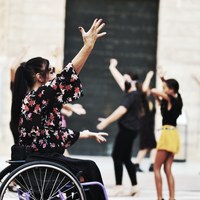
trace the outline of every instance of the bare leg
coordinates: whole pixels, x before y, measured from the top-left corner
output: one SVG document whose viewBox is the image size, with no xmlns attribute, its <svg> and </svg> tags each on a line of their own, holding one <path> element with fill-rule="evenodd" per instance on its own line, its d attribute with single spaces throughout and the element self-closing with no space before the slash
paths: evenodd
<svg viewBox="0 0 200 200">
<path fill-rule="evenodd" d="M 147 149 L 142 149 L 140 150 L 139 150 L 137 155 L 135 163 L 140 163 L 141 161 L 145 156 L 147 152 Z"/>
<path fill-rule="evenodd" d="M 161 169 L 162 164 L 164 164 L 167 158 L 167 152 L 164 150 L 158 150 L 156 156 L 154 164 L 154 172 L 156 187 L 158 200 L 161 200 L 162 198 L 162 184 Z"/>
<path fill-rule="evenodd" d="M 155 162 L 156 150 L 157 149 L 151 149 L 150 154 L 150 159 L 151 163 L 154 163 Z"/>
<path fill-rule="evenodd" d="M 174 154 L 170 153 L 168 153 L 168 156 L 166 161 L 164 165 L 164 170 L 166 174 L 168 185 L 170 200 L 174 200 L 175 196 L 175 192 L 174 192 L 175 190 L 174 177 L 173 177 L 171 169 L 174 157 Z"/>
</svg>

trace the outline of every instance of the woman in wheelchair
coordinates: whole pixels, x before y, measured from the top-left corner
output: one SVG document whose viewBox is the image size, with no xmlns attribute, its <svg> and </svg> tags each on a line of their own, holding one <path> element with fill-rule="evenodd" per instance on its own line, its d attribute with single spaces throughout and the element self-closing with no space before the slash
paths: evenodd
<svg viewBox="0 0 200 200">
<path fill-rule="evenodd" d="M 93 161 L 70 158 L 63 155 L 64 151 L 76 142 L 80 138 L 95 138 L 100 143 L 106 141 L 105 137 L 108 133 L 101 132 L 97 133 L 86 130 L 84 131 L 75 131 L 62 127 L 61 109 L 63 104 L 79 99 L 82 95 L 82 87 L 81 82 L 78 76 L 93 48 L 97 39 L 105 35 L 107 33 L 101 31 L 105 25 L 102 21 L 102 19 L 95 19 L 90 29 L 86 33 L 83 27 L 79 27 L 82 37 L 84 43 L 82 48 L 69 64 L 65 67 L 61 73 L 56 75 L 54 79 L 50 80 L 51 72 L 51 66 L 48 60 L 41 57 L 36 57 L 31 59 L 19 66 L 16 72 L 15 77 L 12 101 L 11 116 L 11 126 L 18 129 L 19 133 L 19 144 L 30 148 L 31 150 L 26 159 L 27 161 L 40 160 L 49 160 L 63 165 L 75 175 L 79 174 L 80 180 L 85 182 L 90 181 L 96 181 L 103 183 L 100 172 L 97 166 Z M 96 188 L 87 199 L 105 199 Z"/>
</svg>

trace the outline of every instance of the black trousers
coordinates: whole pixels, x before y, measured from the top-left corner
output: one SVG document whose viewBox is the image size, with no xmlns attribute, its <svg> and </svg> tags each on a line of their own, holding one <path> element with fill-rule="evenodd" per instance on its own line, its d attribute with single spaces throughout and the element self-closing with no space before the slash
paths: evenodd
<svg viewBox="0 0 200 200">
<path fill-rule="evenodd" d="M 103 182 L 100 171 L 98 167 L 94 161 L 90 160 L 75 159 L 75 158 L 66 157 L 63 155 L 59 153 L 32 153 L 28 156 L 27 161 L 42 160 L 54 161 L 64 166 L 69 170 L 75 175 L 76 175 L 81 172 L 81 176 L 83 176 L 85 182 L 97 181 L 103 184 Z M 102 191 L 98 186 L 92 186 L 89 191 L 86 192 L 86 194 L 87 200 L 103 200 L 105 199 Z"/>
<path fill-rule="evenodd" d="M 132 154 L 132 146 L 135 139 L 137 135 L 138 131 L 136 131 L 130 130 L 122 126 L 119 126 L 119 131 L 116 137 L 113 149 L 112 156 L 114 164 L 115 173 L 116 185 L 120 185 L 122 184 L 123 170 L 123 166 L 124 164 L 126 168 L 131 181 L 132 185 L 136 185 L 137 183 L 136 173 L 135 166 L 132 162 L 131 160 Z"/>
</svg>

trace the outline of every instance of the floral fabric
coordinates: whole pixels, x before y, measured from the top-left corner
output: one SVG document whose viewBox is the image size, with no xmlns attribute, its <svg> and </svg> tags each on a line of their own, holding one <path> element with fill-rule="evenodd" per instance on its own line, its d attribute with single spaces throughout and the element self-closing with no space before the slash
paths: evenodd
<svg viewBox="0 0 200 200">
<path fill-rule="evenodd" d="M 35 91 L 30 91 L 25 97 L 22 103 L 21 114 L 19 125 L 19 129 L 20 135 L 19 143 L 29 146 L 35 151 L 43 151 L 48 152 L 52 150 L 54 151 L 58 150 L 58 151 L 66 149 L 70 146 L 77 140 L 79 136 L 79 132 L 73 131 L 69 129 L 62 127 L 62 119 L 61 110 L 63 103 L 71 102 L 79 98 L 82 94 L 82 86 L 78 76 L 73 68 L 72 64 L 70 62 L 58 76 L 57 74 L 56 78 L 48 82 L 44 85 L 40 87 Z"/>
</svg>

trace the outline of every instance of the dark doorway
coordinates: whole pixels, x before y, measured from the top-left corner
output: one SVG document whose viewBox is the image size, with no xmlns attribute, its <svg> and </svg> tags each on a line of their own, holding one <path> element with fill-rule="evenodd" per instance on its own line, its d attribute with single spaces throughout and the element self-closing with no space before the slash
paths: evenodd
<svg viewBox="0 0 200 200">
<path fill-rule="evenodd" d="M 80 75 L 84 90 L 84 97 L 73 103 L 80 103 L 87 109 L 87 114 L 83 116 L 77 116 L 75 113 L 68 121 L 69 128 L 76 130 L 81 130 L 88 129 L 96 132 L 97 118 L 108 116 L 119 104 L 123 96 L 123 94 L 111 75 L 108 69 L 110 58 L 117 58 L 119 62 L 118 68 L 122 73 L 126 71 L 132 71 L 138 73 L 141 82 L 143 81 L 146 74 L 149 70 L 155 70 L 156 64 L 157 34 L 158 18 L 159 0 L 104 0 L 100 1 L 90 0 L 74 0 L 66 2 L 65 47 L 65 57 L 64 64 L 68 64 L 82 46 L 82 38 L 77 26 L 83 26 L 87 31 L 95 18 L 102 18 L 106 24 L 105 31 L 107 32 L 107 36 L 98 40 L 93 51 Z M 93 140 L 84 140 L 80 141 L 70 148 L 70 152 L 74 154 L 105 155 L 110 155 L 114 139 L 118 129 L 116 123 L 114 123 L 104 130 L 109 133 L 108 142 L 104 144 L 98 144 Z M 138 148 L 138 138 L 134 145 L 133 151 L 133 155 L 136 155 Z M 155 83 L 155 78 L 152 83 L 153 87 Z"/>
</svg>

